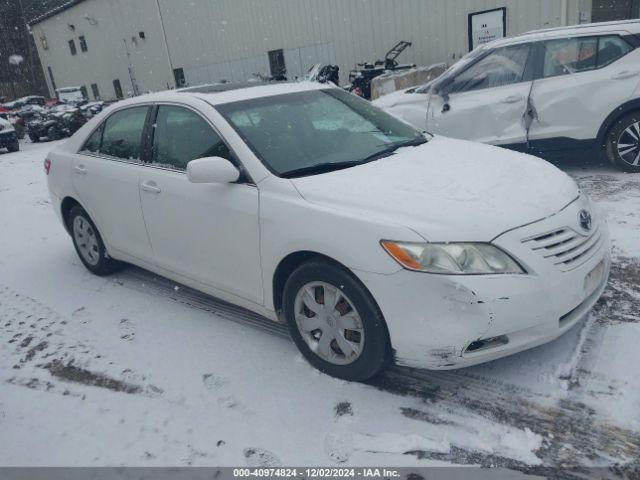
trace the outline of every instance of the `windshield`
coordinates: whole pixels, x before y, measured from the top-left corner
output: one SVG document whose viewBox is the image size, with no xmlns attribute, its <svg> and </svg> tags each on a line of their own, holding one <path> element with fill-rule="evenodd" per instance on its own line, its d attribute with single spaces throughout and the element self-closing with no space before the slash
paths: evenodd
<svg viewBox="0 0 640 480">
<path fill-rule="evenodd" d="M 353 166 L 377 159 L 401 147 L 426 142 L 424 136 L 417 130 L 375 107 L 366 101 L 339 89 L 327 89 L 293 93 L 226 104 L 215 106 L 269 169 L 279 176 L 288 177 L 307 175 Z"/>
</svg>

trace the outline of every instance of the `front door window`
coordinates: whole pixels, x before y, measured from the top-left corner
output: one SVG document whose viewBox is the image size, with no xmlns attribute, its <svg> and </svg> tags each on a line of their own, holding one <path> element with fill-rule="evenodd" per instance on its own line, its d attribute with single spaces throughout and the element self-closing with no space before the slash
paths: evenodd
<svg viewBox="0 0 640 480">
<path fill-rule="evenodd" d="M 188 163 L 192 160 L 214 156 L 231 159 L 230 150 L 220 137 L 200 115 L 186 108 L 173 106 L 160 106 L 157 115 L 152 158 L 152 163 L 160 167 L 178 170 L 185 170 Z"/>
<path fill-rule="evenodd" d="M 517 45 L 497 49 L 458 75 L 447 89 L 448 93 L 456 93 L 498 87 L 514 84 L 523 81 L 525 71 L 530 48 L 529 45 Z"/>
</svg>

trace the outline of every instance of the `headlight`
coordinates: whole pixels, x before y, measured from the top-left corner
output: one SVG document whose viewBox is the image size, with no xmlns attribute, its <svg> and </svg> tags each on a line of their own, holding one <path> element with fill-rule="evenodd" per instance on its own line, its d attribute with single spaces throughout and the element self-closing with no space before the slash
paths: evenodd
<svg viewBox="0 0 640 480">
<path fill-rule="evenodd" d="M 380 245 L 401 265 L 408 270 L 439 274 L 521 274 L 526 273 L 522 267 L 504 251 L 488 243 L 418 243 L 382 241 Z"/>
</svg>

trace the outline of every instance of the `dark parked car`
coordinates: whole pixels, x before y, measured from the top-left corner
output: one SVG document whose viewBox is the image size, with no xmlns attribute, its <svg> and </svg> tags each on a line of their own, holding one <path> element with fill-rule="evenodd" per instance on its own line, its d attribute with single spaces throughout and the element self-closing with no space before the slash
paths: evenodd
<svg viewBox="0 0 640 480">
<path fill-rule="evenodd" d="M 10 152 L 15 152 L 19 150 L 19 142 L 17 134 L 11 123 L 3 118 L 0 117 L 0 148 L 6 148 Z"/>
</svg>

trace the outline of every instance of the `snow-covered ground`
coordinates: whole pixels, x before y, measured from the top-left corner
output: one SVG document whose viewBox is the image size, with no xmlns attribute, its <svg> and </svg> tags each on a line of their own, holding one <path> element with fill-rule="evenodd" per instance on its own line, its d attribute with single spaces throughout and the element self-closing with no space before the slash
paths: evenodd
<svg viewBox="0 0 640 480">
<path fill-rule="evenodd" d="M 133 267 L 104 280 L 86 272 L 49 204 L 42 162 L 52 144 L 24 144 L 20 153 L 0 155 L 0 465 L 139 465 L 392 465 L 397 466 L 465 464 L 504 466 L 528 472 L 543 472 L 546 466 L 598 466 L 638 462 L 640 451 L 640 176 L 621 174 L 606 166 L 562 165 L 607 211 L 614 244 L 614 265 L 609 289 L 590 317 L 552 344 L 492 363 L 455 372 L 418 372 L 395 368 L 369 385 L 347 383 L 322 375 L 305 363 L 282 327 Z"/>
</svg>

